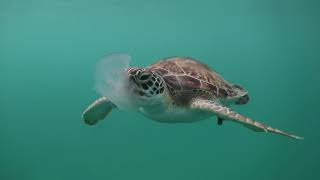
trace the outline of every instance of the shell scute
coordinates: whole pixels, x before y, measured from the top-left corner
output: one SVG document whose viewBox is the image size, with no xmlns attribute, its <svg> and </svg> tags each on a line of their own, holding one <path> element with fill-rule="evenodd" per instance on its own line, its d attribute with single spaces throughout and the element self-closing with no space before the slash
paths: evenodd
<svg viewBox="0 0 320 180">
<path fill-rule="evenodd" d="M 173 88 L 177 90 L 180 90 L 181 88 L 178 82 L 178 80 L 176 76 L 170 75 L 172 76 L 164 76 L 163 78 L 168 85 Z"/>
<path fill-rule="evenodd" d="M 215 95 L 217 92 L 217 87 L 216 86 L 206 82 L 202 82 L 202 88 L 208 90 L 212 91 Z"/>
<path fill-rule="evenodd" d="M 179 90 L 186 90 L 186 91 L 195 89 L 204 90 L 203 92 L 210 92 L 214 97 L 219 98 L 224 98 L 235 97 L 239 96 L 239 90 L 236 90 L 232 84 L 225 80 L 216 72 L 208 66 L 198 61 L 191 58 L 183 57 L 171 57 L 169 58 L 163 59 L 148 67 L 161 76 L 162 76 L 165 81 L 175 93 L 179 93 Z"/>
<path fill-rule="evenodd" d="M 159 66 L 160 66 L 164 69 L 168 70 L 170 73 L 175 74 L 183 74 L 184 72 L 175 62 L 169 61 L 163 61 L 163 63 L 160 63 Z"/>
<path fill-rule="evenodd" d="M 165 69 L 159 68 L 151 68 L 152 71 L 161 76 L 165 76 L 165 75 L 169 74 L 169 71 Z"/>
<path fill-rule="evenodd" d="M 201 88 L 201 84 L 200 80 L 197 79 L 189 76 L 179 76 L 178 78 L 179 82 L 183 82 L 181 83 L 180 83 L 183 89 L 186 90 L 198 89 Z"/>
</svg>

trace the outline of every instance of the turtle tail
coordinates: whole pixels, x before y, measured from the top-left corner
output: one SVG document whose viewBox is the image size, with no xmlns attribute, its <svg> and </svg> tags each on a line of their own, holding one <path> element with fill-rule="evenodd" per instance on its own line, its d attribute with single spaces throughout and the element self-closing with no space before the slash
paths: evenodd
<svg viewBox="0 0 320 180">
<path fill-rule="evenodd" d="M 241 105 L 246 104 L 248 103 L 250 99 L 248 93 L 242 86 L 235 84 L 234 83 L 233 87 L 238 94 L 239 94 L 239 98 L 235 101 L 235 104 Z"/>
</svg>

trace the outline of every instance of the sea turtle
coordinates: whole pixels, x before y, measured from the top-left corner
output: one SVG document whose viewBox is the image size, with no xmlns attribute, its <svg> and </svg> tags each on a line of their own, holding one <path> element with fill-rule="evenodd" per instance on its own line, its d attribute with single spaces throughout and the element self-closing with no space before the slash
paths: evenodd
<svg viewBox="0 0 320 180">
<path fill-rule="evenodd" d="M 189 122 L 195 122 L 213 116 L 217 116 L 217 121 L 219 125 L 228 120 L 239 123 L 248 128 L 258 132 L 270 132 L 286 136 L 297 139 L 303 139 L 300 137 L 280 130 L 251 119 L 232 110 L 228 106 L 232 104 L 246 104 L 249 100 L 248 92 L 239 85 L 233 84 L 227 81 L 208 66 L 195 59 L 187 57 L 171 57 L 162 59 L 151 65 L 145 68 L 137 67 L 129 67 L 125 69 L 125 75 L 128 80 L 126 86 L 126 91 L 129 95 L 128 100 L 136 110 L 151 119 L 160 122 L 170 123 Z M 103 96 L 97 100 L 86 109 L 83 114 L 83 118 L 86 124 L 92 125 L 105 118 L 112 109 L 117 108 L 117 105 L 110 101 L 108 97 Z"/>
</svg>

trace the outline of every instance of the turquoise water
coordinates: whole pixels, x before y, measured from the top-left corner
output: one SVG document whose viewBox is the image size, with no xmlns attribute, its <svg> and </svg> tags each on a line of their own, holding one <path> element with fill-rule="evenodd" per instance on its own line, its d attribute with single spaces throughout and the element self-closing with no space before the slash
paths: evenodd
<svg viewBox="0 0 320 180">
<path fill-rule="evenodd" d="M 0 0 L 0 9 L 0 180 L 25 180 L 104 179 L 118 180 L 137 179 L 167 180 L 242 179 L 298 179 L 320 179 L 319 169 L 320 165 L 319 100 L 320 37 L 319 4 L 315 1 L 255 1 L 251 0 L 235 1 L 197 1 L 111 0 L 107 1 L 43 0 Z M 234 123 L 226 123 L 222 126 L 216 126 L 216 118 L 190 124 L 160 124 L 149 120 L 139 114 L 131 112 L 127 113 L 114 110 L 106 120 L 93 127 L 86 126 L 81 119 L 81 112 L 98 96 L 94 89 L 94 68 L 99 59 L 110 52 L 125 52 L 132 56 L 134 65 L 144 66 L 164 57 L 177 55 L 194 57 L 211 66 L 228 80 L 242 85 L 250 91 L 251 100 L 248 105 L 235 107 L 237 111 L 276 127 L 306 137 L 302 142 L 274 134 L 255 133 Z"/>
</svg>

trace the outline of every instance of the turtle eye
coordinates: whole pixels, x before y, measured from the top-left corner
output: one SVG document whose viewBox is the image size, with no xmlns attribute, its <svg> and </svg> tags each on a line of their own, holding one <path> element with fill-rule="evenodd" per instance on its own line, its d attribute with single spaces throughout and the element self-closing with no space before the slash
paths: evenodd
<svg viewBox="0 0 320 180">
<path fill-rule="evenodd" d="M 146 73 L 142 73 L 139 78 L 142 82 L 143 81 L 149 79 L 151 75 L 152 74 L 148 73 L 144 72 Z"/>
</svg>

